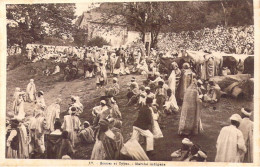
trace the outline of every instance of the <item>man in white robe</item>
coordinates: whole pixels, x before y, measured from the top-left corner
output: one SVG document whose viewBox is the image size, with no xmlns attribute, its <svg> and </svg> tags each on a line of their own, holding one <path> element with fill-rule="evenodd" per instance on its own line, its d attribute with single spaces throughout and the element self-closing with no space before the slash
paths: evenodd
<svg viewBox="0 0 260 167">
<path fill-rule="evenodd" d="M 250 109 L 244 108 L 242 108 L 241 111 L 242 119 L 238 128 L 242 133 L 245 141 L 246 149 L 247 147 L 247 152 L 242 156 L 241 161 L 241 162 L 252 163 L 253 163 L 253 123 L 250 119 L 249 117 L 250 117 L 252 113 Z"/>
<path fill-rule="evenodd" d="M 71 98 L 72 104 L 70 104 L 69 113 L 70 115 L 71 113 L 71 109 L 70 111 L 71 107 L 75 107 L 77 111 L 76 110 L 76 114 L 77 116 L 83 112 L 84 107 L 82 103 L 80 101 L 80 97 L 78 96 L 71 96 Z"/>
<path fill-rule="evenodd" d="M 69 135 L 69 137 L 71 141 L 73 147 L 76 145 L 74 144 L 78 142 L 78 138 L 77 136 L 78 132 L 80 129 L 81 123 L 78 117 L 77 115 L 76 117 L 76 109 L 77 108 L 74 107 L 70 108 L 71 112 L 71 113 L 72 114 L 64 116 L 64 121 L 62 127 L 63 131 L 68 131 Z"/>
<path fill-rule="evenodd" d="M 218 137 L 216 145 L 217 149 L 217 153 L 215 158 L 215 162 L 232 162 L 236 163 L 241 162 L 241 158 L 246 151 L 246 147 L 243 135 L 241 131 L 238 128 L 241 121 L 241 116 L 237 114 L 233 114 L 230 118 L 231 122 L 231 125 L 222 128 Z"/>
<path fill-rule="evenodd" d="M 57 98 L 56 101 L 49 106 L 47 107 L 46 112 L 46 121 L 47 129 L 50 133 L 54 131 L 54 126 L 55 120 L 60 118 L 60 107 L 61 99 L 59 98 Z"/>
<path fill-rule="evenodd" d="M 60 68 L 58 64 L 57 66 L 56 64 L 54 72 L 53 71 L 52 75 L 56 74 L 60 72 Z"/>
<path fill-rule="evenodd" d="M 171 90 L 172 90 L 172 94 L 175 95 L 176 85 L 178 84 L 176 84 L 179 79 L 179 77 L 181 72 L 179 68 L 178 69 L 178 64 L 175 62 L 172 63 L 173 69 L 168 79 L 168 85 Z"/>
<path fill-rule="evenodd" d="M 35 156 L 42 156 L 42 155 L 45 151 L 44 136 L 46 128 L 46 120 L 44 116 L 43 115 L 43 111 L 41 110 L 36 110 L 34 114 L 34 117 L 31 118 L 29 123 L 29 127 L 28 127 L 30 135 L 29 137 L 30 145 L 30 150 L 29 152 Z"/>
<path fill-rule="evenodd" d="M 26 90 L 27 96 L 27 100 L 28 102 L 32 102 L 36 100 L 36 87 L 34 83 L 34 80 L 32 79 L 30 79 L 30 82 L 27 86 Z"/>
<path fill-rule="evenodd" d="M 44 92 L 43 91 L 39 91 L 36 99 L 36 106 L 35 110 L 40 110 L 45 111 L 46 106 L 44 98 L 43 94 L 44 96 Z"/>
</svg>

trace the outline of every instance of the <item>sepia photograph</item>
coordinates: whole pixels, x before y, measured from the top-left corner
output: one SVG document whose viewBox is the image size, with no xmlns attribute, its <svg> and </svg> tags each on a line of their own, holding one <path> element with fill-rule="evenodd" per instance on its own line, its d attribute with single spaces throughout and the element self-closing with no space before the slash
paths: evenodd
<svg viewBox="0 0 260 167">
<path fill-rule="evenodd" d="M 216 0 L 212 1 L 184 1 L 94 2 L 56 3 L 5 3 L 6 50 L 6 59 L 5 112 L 5 159 L 70 160 L 88 160 L 91 166 L 90 160 L 105 160 L 105 165 L 112 165 L 113 160 L 117 160 L 123 165 L 144 166 L 165 166 L 157 162 L 199 162 L 250 163 L 256 163 L 259 148 L 254 137 L 256 132 L 254 127 L 259 127 L 259 108 L 254 107 L 256 102 L 254 80 L 256 59 L 254 4 L 258 1 L 248 0 Z"/>
</svg>

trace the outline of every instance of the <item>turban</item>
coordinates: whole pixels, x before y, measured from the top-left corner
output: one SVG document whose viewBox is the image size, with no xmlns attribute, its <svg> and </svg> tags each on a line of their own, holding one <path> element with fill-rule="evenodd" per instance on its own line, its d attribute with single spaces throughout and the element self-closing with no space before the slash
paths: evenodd
<svg viewBox="0 0 260 167">
<path fill-rule="evenodd" d="M 84 121 L 83 125 L 84 124 L 88 124 L 90 127 L 90 123 L 88 121 Z"/>
<path fill-rule="evenodd" d="M 235 121 L 240 122 L 242 118 L 241 117 L 239 114 L 234 114 L 230 117 L 230 121 L 231 120 Z"/>
<path fill-rule="evenodd" d="M 109 126 L 109 121 L 107 119 L 103 119 L 99 121 L 99 125 L 108 126 Z"/>
<path fill-rule="evenodd" d="M 194 145 L 193 144 L 193 142 L 188 139 L 189 138 L 185 138 L 182 140 L 182 144 L 190 146 Z"/>
<path fill-rule="evenodd" d="M 101 102 L 99 103 L 106 104 L 106 101 L 105 100 L 101 100 Z"/>
<path fill-rule="evenodd" d="M 242 107 L 241 111 L 244 115 L 249 116 L 251 116 L 252 112 L 251 114 L 251 110 L 243 108 Z"/>
<path fill-rule="evenodd" d="M 114 77 L 113 80 L 117 82 L 118 80 L 118 79 Z"/>
</svg>

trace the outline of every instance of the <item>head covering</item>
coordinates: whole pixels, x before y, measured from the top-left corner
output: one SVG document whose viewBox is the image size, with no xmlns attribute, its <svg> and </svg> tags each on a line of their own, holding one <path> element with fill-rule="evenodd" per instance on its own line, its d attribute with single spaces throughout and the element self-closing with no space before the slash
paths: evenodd
<svg viewBox="0 0 260 167">
<path fill-rule="evenodd" d="M 34 82 L 34 79 L 30 79 L 30 82 Z"/>
<path fill-rule="evenodd" d="M 160 76 L 160 73 L 159 72 L 155 72 L 156 77 L 157 76 Z"/>
<path fill-rule="evenodd" d="M 185 69 L 191 68 L 190 67 L 189 63 L 184 63 L 183 66 L 184 70 Z"/>
<path fill-rule="evenodd" d="M 136 80 L 135 77 L 132 77 L 131 81 L 134 82 Z"/>
<path fill-rule="evenodd" d="M 145 90 L 150 90 L 150 87 L 145 87 Z"/>
<path fill-rule="evenodd" d="M 18 87 L 16 87 L 15 90 L 16 92 L 20 92 L 20 88 Z"/>
<path fill-rule="evenodd" d="M 203 151 L 199 150 L 198 153 L 199 156 L 205 159 L 207 158 L 207 156 Z"/>
<path fill-rule="evenodd" d="M 72 158 L 68 155 L 64 155 L 63 157 L 62 155 L 62 159 L 70 159 Z"/>
<path fill-rule="evenodd" d="M 203 83 L 200 79 L 198 81 L 197 79 L 197 83 L 201 84 L 202 86 Z"/>
<path fill-rule="evenodd" d="M 101 100 L 100 104 L 101 103 L 106 105 L 106 101 L 105 100 Z"/>
<path fill-rule="evenodd" d="M 243 108 L 242 107 L 241 111 L 244 115 L 249 116 L 251 116 L 252 112 L 251 114 L 251 110 L 246 108 L 247 109 Z"/>
<path fill-rule="evenodd" d="M 145 90 L 145 86 L 143 85 L 141 85 L 140 88 L 140 90 Z"/>
<path fill-rule="evenodd" d="M 117 101 L 113 98 L 115 97 L 111 97 L 111 102 L 114 103 Z"/>
<path fill-rule="evenodd" d="M 131 85 L 135 88 L 137 88 L 138 84 L 135 82 L 134 81 Z"/>
<path fill-rule="evenodd" d="M 241 117 L 239 114 L 234 114 L 230 117 L 230 121 L 231 120 L 235 121 L 240 122 L 242 118 Z"/>
<path fill-rule="evenodd" d="M 84 124 L 88 124 L 90 127 L 90 123 L 88 121 L 84 121 L 83 125 Z"/>
<path fill-rule="evenodd" d="M 117 82 L 119 80 L 115 77 L 112 79 Z"/>
<path fill-rule="evenodd" d="M 42 93 L 40 94 L 44 95 L 44 92 L 43 91 L 39 91 L 39 93 Z"/>
<path fill-rule="evenodd" d="M 172 62 L 172 66 L 174 67 L 178 67 L 178 64 L 176 62 Z"/>
<path fill-rule="evenodd" d="M 190 146 L 194 145 L 193 144 L 193 142 L 188 139 L 189 138 L 185 138 L 182 140 L 182 144 Z"/>
<path fill-rule="evenodd" d="M 109 121 L 107 119 L 103 119 L 99 121 L 99 125 L 108 126 L 109 126 Z"/>
</svg>

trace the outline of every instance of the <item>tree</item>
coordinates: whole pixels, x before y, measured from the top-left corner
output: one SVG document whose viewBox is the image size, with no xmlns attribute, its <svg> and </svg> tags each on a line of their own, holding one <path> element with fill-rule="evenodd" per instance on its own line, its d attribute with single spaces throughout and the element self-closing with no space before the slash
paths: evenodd
<svg viewBox="0 0 260 167">
<path fill-rule="evenodd" d="M 155 46 L 157 42 L 157 38 L 162 26 L 167 25 L 168 25 L 171 20 L 171 16 L 169 14 L 171 10 L 166 4 L 165 2 L 130 2 L 128 3 L 114 3 L 114 5 L 112 8 L 108 8 L 104 10 L 103 17 L 103 22 L 105 23 L 110 22 L 110 24 L 112 19 L 114 23 L 117 23 L 123 25 L 127 25 L 133 29 L 138 31 L 141 32 L 142 37 L 143 41 L 146 32 L 151 32 L 151 47 Z M 122 17 L 117 17 L 117 16 L 121 16 Z"/>
<path fill-rule="evenodd" d="M 20 45 L 22 49 L 22 53 L 24 53 L 26 45 L 29 43 L 34 43 L 34 42 L 43 40 L 46 36 L 51 36 L 59 38 L 64 34 L 68 34 L 71 33 L 73 27 L 72 22 L 75 18 L 74 13 L 75 15 L 75 4 L 10 4 L 6 6 L 7 12 L 6 10 L 7 16 L 7 45 L 10 46 L 16 44 Z"/>
<path fill-rule="evenodd" d="M 96 46 L 100 48 L 104 46 L 105 45 L 109 45 L 109 43 L 103 38 L 98 36 L 96 37 L 95 37 L 89 40 L 87 44 L 87 45 L 91 47 Z"/>
<path fill-rule="evenodd" d="M 201 25 L 199 24 L 204 22 L 205 18 L 204 13 L 200 11 L 202 7 L 206 8 L 206 3 L 202 2 L 131 2 L 127 3 L 114 3 L 114 7 L 103 10 L 103 20 L 104 24 L 112 21 L 118 23 L 125 24 L 131 29 L 140 32 L 142 40 L 144 41 L 144 37 L 146 32 L 151 32 L 151 47 L 156 47 L 158 40 L 158 36 L 160 32 L 174 31 L 183 30 L 188 24 L 192 22 L 195 24 L 192 26 L 196 28 Z M 123 16 L 121 17 L 115 17 L 117 16 Z"/>
</svg>

